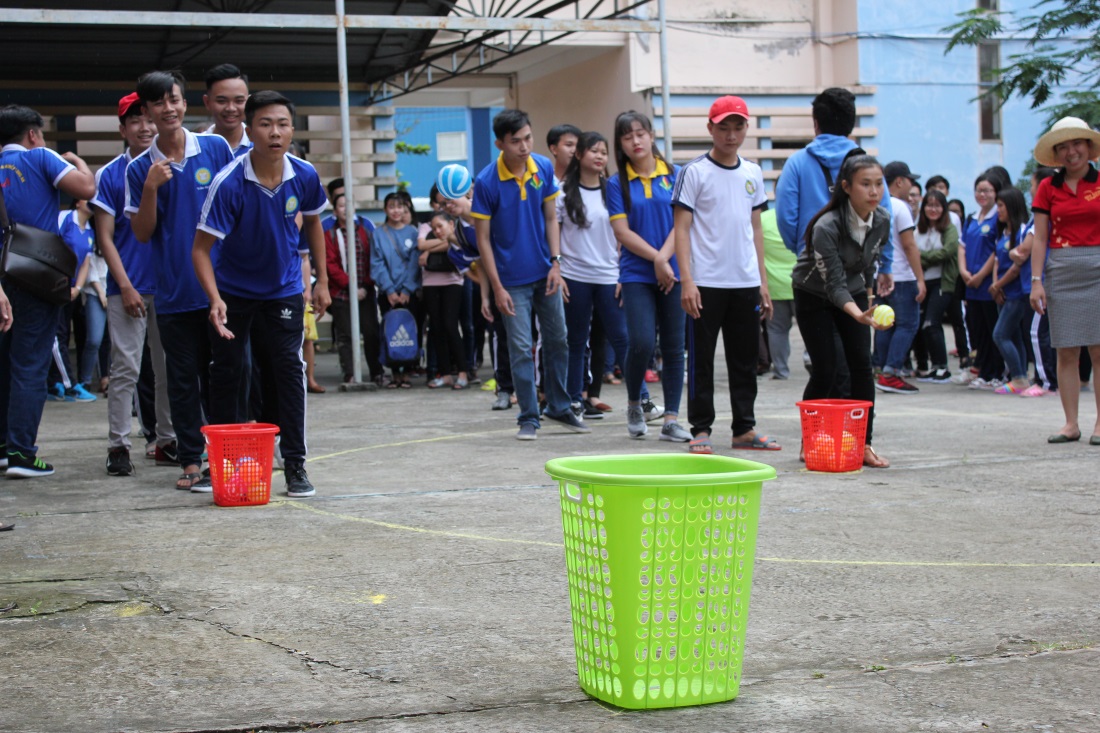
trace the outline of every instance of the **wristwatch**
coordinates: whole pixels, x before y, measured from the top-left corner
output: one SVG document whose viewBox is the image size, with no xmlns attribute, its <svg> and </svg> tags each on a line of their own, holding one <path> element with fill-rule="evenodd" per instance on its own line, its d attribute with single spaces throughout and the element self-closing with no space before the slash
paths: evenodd
<svg viewBox="0 0 1100 733">
<path fill-rule="evenodd" d="M 551 262 L 560 264 L 560 263 L 562 259 L 561 255 L 556 255 L 550 257 Z"/>
<path fill-rule="evenodd" d="M 1037 276 L 1033 275 L 1031 278 L 1032 283 L 1033 282 L 1041 282 L 1043 278 L 1041 276 Z"/>
</svg>

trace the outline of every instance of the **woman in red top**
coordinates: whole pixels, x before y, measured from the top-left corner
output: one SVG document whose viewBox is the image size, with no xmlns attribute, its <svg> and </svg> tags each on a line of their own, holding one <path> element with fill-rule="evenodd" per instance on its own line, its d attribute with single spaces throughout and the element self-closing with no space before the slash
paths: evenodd
<svg viewBox="0 0 1100 733">
<path fill-rule="evenodd" d="M 1060 168 L 1056 175 L 1041 182 L 1033 201 L 1034 223 L 1031 305 L 1040 315 L 1049 308 L 1051 346 L 1056 348 L 1059 392 L 1065 415 L 1065 425 L 1047 440 L 1051 443 L 1065 443 L 1079 441 L 1078 406 L 1081 385 L 1078 369 L 1078 356 L 1082 346 L 1087 347 L 1094 367 L 1100 369 L 1100 319 L 1095 316 L 1100 296 L 1100 175 L 1090 161 L 1100 156 L 1100 133 L 1093 130 L 1082 119 L 1067 117 L 1058 121 L 1039 141 L 1035 149 L 1035 158 L 1042 165 Z M 1096 394 L 1098 416 L 1089 445 L 1100 445 L 1100 393 L 1099 389 Z"/>
</svg>

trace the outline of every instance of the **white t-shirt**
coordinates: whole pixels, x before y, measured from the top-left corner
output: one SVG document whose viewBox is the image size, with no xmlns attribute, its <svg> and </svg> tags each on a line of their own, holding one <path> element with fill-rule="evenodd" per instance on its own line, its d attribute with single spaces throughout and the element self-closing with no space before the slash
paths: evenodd
<svg viewBox="0 0 1100 733">
<path fill-rule="evenodd" d="M 690 232 L 691 244 L 691 274 L 697 286 L 716 288 L 740 288 L 757 287 L 761 284 L 758 260 L 753 238 L 752 213 L 754 209 L 765 210 L 768 206 L 761 167 L 741 157 L 735 166 L 729 167 L 717 163 L 708 154 L 699 157 L 684 166 L 677 177 L 672 204 L 692 211 L 693 219 Z"/>
<path fill-rule="evenodd" d="M 918 249 L 922 252 L 929 252 L 943 248 L 942 234 L 932 226 L 928 231 L 924 233 L 914 230 L 914 238 Z M 924 276 L 926 280 L 938 278 L 942 277 L 942 265 L 935 265 L 924 270 Z"/>
<path fill-rule="evenodd" d="M 914 229 L 914 223 L 911 211 L 907 203 L 895 197 L 891 197 L 891 215 L 893 254 L 892 278 L 896 282 L 915 281 L 916 277 L 902 248 L 900 235 L 905 231 Z"/>
<path fill-rule="evenodd" d="M 560 241 L 562 258 L 560 269 L 563 277 L 580 282 L 603 285 L 615 285 L 619 280 L 619 259 L 618 244 L 610 224 L 610 216 L 600 189 L 580 186 L 581 199 L 584 206 L 588 226 L 584 228 L 577 226 L 569 217 L 565 207 L 565 194 L 559 195 L 556 200 L 557 217 L 561 224 Z"/>
</svg>

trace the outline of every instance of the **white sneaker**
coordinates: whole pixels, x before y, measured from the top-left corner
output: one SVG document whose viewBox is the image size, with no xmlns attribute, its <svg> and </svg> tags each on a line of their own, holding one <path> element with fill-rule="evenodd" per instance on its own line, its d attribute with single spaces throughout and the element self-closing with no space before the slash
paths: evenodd
<svg viewBox="0 0 1100 733">
<path fill-rule="evenodd" d="M 650 400 L 648 400 L 641 405 L 645 417 L 645 421 L 648 422 L 656 420 L 663 417 L 664 413 L 664 408 Z"/>
<path fill-rule="evenodd" d="M 950 379 L 951 383 L 958 385 L 967 385 L 975 379 L 974 373 L 968 368 L 964 368 L 957 374 Z"/>
</svg>

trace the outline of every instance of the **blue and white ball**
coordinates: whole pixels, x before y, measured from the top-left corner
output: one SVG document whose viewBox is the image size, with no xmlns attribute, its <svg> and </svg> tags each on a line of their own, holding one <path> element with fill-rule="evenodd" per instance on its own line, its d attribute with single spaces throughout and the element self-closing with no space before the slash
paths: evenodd
<svg viewBox="0 0 1100 733">
<path fill-rule="evenodd" d="M 465 196 L 472 186 L 472 178 L 467 168 L 458 164 L 449 164 L 441 169 L 437 177 L 437 187 L 442 197 L 449 199 L 458 199 Z"/>
</svg>

